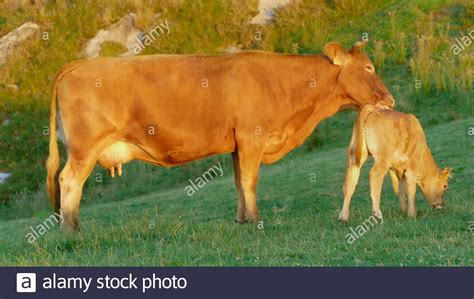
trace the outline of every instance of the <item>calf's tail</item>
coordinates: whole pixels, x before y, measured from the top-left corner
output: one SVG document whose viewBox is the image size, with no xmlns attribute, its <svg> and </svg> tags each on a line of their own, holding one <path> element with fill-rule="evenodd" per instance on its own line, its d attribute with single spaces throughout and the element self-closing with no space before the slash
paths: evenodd
<svg viewBox="0 0 474 299">
<path fill-rule="evenodd" d="M 364 150 L 366 150 L 366 135 L 368 131 L 366 127 L 366 121 L 370 113 L 371 113 L 375 107 L 368 105 L 361 109 L 356 120 L 355 126 L 356 136 L 357 135 L 355 143 L 356 143 L 355 154 L 355 164 L 360 167 L 363 153 Z"/>
</svg>

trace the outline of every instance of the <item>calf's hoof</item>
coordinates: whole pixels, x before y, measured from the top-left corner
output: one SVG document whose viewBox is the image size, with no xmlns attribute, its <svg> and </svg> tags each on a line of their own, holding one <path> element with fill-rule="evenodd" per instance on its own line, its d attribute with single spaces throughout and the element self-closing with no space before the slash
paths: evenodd
<svg viewBox="0 0 474 299">
<path fill-rule="evenodd" d="M 407 214 L 409 218 L 411 218 L 415 219 L 417 217 L 417 213 L 416 210 L 408 210 L 408 213 Z"/>
<path fill-rule="evenodd" d="M 383 216 L 381 211 L 379 210 L 375 210 L 377 211 L 373 211 L 372 214 L 374 217 L 378 218 L 378 219 L 383 221 Z"/>
<path fill-rule="evenodd" d="M 342 222 L 347 222 L 349 219 L 349 212 L 346 212 L 341 210 L 341 212 L 339 214 L 339 220 Z"/>
<path fill-rule="evenodd" d="M 406 214 L 407 213 L 407 209 L 405 205 L 405 207 L 401 206 L 400 208 L 403 213 Z"/>
</svg>

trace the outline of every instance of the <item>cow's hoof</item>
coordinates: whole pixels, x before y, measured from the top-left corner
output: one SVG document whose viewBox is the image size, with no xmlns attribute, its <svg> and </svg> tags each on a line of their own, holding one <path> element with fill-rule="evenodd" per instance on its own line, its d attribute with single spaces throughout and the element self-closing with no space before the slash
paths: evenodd
<svg viewBox="0 0 474 299">
<path fill-rule="evenodd" d="M 242 225 L 243 224 L 248 223 L 248 221 L 244 219 L 244 220 L 239 219 L 235 219 L 235 223 Z"/>
<path fill-rule="evenodd" d="M 261 220 L 259 216 L 258 215 L 250 216 L 252 215 L 247 215 L 246 217 L 246 221 L 247 223 L 258 224 L 260 221 Z"/>
</svg>

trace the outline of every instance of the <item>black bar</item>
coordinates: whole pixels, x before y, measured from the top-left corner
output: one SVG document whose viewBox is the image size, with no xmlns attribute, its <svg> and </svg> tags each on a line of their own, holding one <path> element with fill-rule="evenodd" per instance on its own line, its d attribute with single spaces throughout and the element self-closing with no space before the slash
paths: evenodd
<svg viewBox="0 0 474 299">
<path fill-rule="evenodd" d="M 137 298 L 257 298 L 427 298 L 472 299 L 474 295 L 474 268 L 300 268 L 262 268 L 246 267 L 242 268 L 192 267 L 167 268 L 111 267 L 0 267 L 0 299 L 21 298 Z M 55 272 L 57 279 L 74 277 L 90 279 L 91 283 L 86 294 L 80 289 L 43 289 L 45 278 L 52 278 Z M 97 289 L 97 279 L 107 275 L 112 278 L 129 277 L 130 273 L 135 277 L 137 289 Z M 36 273 L 36 293 L 17 293 L 17 273 Z M 143 279 L 150 278 L 154 275 L 163 279 L 163 287 L 167 287 L 175 275 L 175 285 L 168 289 L 158 289 L 159 280 L 156 280 L 155 289 L 149 289 L 143 294 Z M 181 289 L 185 282 L 176 278 L 186 278 L 186 287 Z"/>
</svg>

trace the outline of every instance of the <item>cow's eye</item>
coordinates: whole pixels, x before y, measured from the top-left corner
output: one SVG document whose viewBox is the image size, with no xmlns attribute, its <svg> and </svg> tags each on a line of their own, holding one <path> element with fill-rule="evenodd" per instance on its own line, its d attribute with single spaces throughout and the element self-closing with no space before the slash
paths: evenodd
<svg viewBox="0 0 474 299">
<path fill-rule="evenodd" d="M 366 71 L 371 72 L 369 73 L 373 73 L 375 71 L 373 66 L 371 65 L 365 65 L 364 67 Z"/>
<path fill-rule="evenodd" d="M 443 188 L 446 190 L 448 186 L 446 185 L 445 184 Z"/>
</svg>

